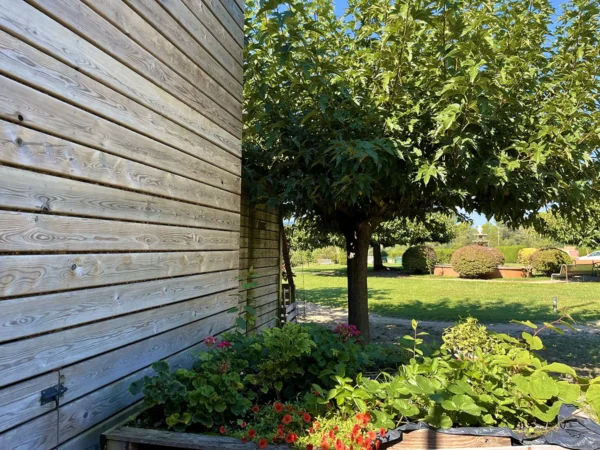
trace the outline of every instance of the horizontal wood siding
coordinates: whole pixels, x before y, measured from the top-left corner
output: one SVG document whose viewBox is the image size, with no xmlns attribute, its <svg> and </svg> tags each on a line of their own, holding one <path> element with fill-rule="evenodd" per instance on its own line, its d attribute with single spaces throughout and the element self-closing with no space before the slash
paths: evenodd
<svg viewBox="0 0 600 450">
<path fill-rule="evenodd" d="M 258 332 L 265 328 L 276 325 L 277 312 L 280 295 L 281 275 L 280 224 L 279 214 L 277 210 L 261 205 L 253 207 L 248 206 L 249 200 L 246 191 L 242 190 L 242 196 L 240 238 L 240 257 L 239 261 L 241 274 L 248 273 L 251 267 L 254 275 L 253 282 L 256 286 L 251 289 L 241 291 L 240 304 L 252 306 L 257 311 L 257 319 L 252 330 Z"/>
<path fill-rule="evenodd" d="M 0 301 L 0 450 L 99 450 L 99 434 L 141 409 L 143 402 L 127 390 L 132 381 L 153 373 L 151 363 L 163 358 L 175 367 L 191 367 L 205 337 L 234 329 L 236 315 L 228 312 L 240 302 L 240 271 L 254 263 L 259 278 L 253 293 L 259 317 L 255 327 L 258 331 L 274 324 L 273 301 L 279 294 L 278 215 L 261 207 L 255 214 L 242 201 L 241 174 L 243 3 L 227 0 L 0 0 Z M 61 386 L 62 396 L 42 405 L 42 390 Z M 269 221 L 258 229 L 252 214 Z"/>
</svg>

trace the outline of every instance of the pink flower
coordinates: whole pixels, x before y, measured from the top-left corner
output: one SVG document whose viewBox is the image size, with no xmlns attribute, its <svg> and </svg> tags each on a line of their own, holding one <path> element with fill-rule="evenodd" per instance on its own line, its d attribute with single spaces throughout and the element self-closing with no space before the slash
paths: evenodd
<svg viewBox="0 0 600 450">
<path fill-rule="evenodd" d="M 212 345 L 216 344 L 218 340 L 217 338 L 212 336 L 207 336 L 203 341 L 203 342 L 207 347 L 211 347 Z"/>
<path fill-rule="evenodd" d="M 231 347 L 231 343 L 228 341 L 222 341 L 218 343 L 217 346 L 218 349 L 227 348 Z"/>
</svg>

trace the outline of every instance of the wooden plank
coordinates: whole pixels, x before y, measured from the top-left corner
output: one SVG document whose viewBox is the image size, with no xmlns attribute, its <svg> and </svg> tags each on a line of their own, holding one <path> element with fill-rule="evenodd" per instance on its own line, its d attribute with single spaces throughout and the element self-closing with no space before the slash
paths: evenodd
<svg viewBox="0 0 600 450">
<path fill-rule="evenodd" d="M 5 300 L 0 303 L 0 342 L 16 339 L 117 316 L 186 300 L 238 287 L 238 270 L 223 271 L 143 282 L 64 292 Z"/>
<path fill-rule="evenodd" d="M 60 418 L 59 423 L 59 443 L 63 442 L 106 419 L 116 412 L 130 405 L 141 398 L 141 394 L 134 396 L 128 390 L 131 383 L 145 376 L 151 376 L 155 374 L 154 370 L 149 366 L 141 370 L 131 373 L 130 375 L 69 403 L 63 404 L 59 407 Z M 202 347 L 194 346 L 175 354 L 166 359 L 172 368 L 191 367 L 197 359 L 197 353 Z M 195 324 L 204 330 L 204 336 L 214 335 L 217 329 L 224 327 L 221 320 L 205 320 Z M 234 315 L 224 312 L 220 318 L 227 321 L 227 327 L 234 324 Z"/>
<path fill-rule="evenodd" d="M 272 240 L 279 241 L 280 237 L 279 231 L 271 231 L 263 229 L 259 229 L 254 227 L 252 228 L 241 226 L 240 230 L 241 236 L 250 236 L 254 239 L 267 240 Z"/>
<path fill-rule="evenodd" d="M 258 239 L 256 240 L 251 240 L 252 244 L 251 244 L 253 248 L 258 249 L 279 249 L 279 240 L 266 240 Z M 241 235 L 240 240 L 240 248 L 248 248 L 249 244 L 250 238 Z"/>
<path fill-rule="evenodd" d="M 50 387 L 57 385 L 59 380 L 58 372 L 53 372 L 1 389 L 0 390 L 0 432 L 1 432 L 41 415 L 56 408 L 53 401 L 42 406 L 40 401 L 41 395 L 41 391 Z"/>
<path fill-rule="evenodd" d="M 108 254 L 38 255 L 0 256 L 0 297 L 6 297 L 56 291 L 148 280 L 195 274 L 211 271 L 219 271 L 237 268 L 239 255 L 234 251 L 216 251 L 214 252 L 175 252 L 153 253 Z"/>
<path fill-rule="evenodd" d="M 150 219 L 156 214 L 160 213 L 173 217 L 162 223 L 172 223 L 176 216 L 176 224 L 235 230 L 239 230 L 239 196 L 198 182 L 64 140 L 8 122 L 0 120 L 0 162 L 58 175 L 161 196 L 192 203 L 184 204 L 148 195 L 144 195 L 61 179 L 54 184 L 48 181 L 59 198 L 65 196 L 75 198 L 77 193 L 86 198 L 96 198 L 102 208 L 93 207 L 97 217 L 104 211 L 111 211 L 110 216 L 124 219 L 162 222 L 159 218 Z M 24 184 L 21 175 L 35 181 L 25 191 L 37 192 L 33 187 L 45 183 L 39 179 L 56 180 L 42 175 L 26 174 L 15 169 L 1 168 L 4 172 L 3 179 L 16 177 L 17 184 Z M 116 199 L 130 204 L 115 209 L 110 207 Z M 4 200 L 20 197 L 6 192 Z M 217 207 L 230 211 L 222 211 L 201 206 L 197 204 Z M 38 210 L 43 204 L 37 199 L 34 209 Z M 81 214 L 94 215 L 89 211 Z M 15 187 L 15 192 L 23 190 Z M 89 203 L 82 199 L 81 204 Z"/>
<path fill-rule="evenodd" d="M 244 37 L 243 22 L 240 26 L 227 11 L 223 5 L 219 0 L 191 0 L 204 6 L 208 7 L 213 14 L 225 29 L 242 48 L 244 45 Z"/>
<path fill-rule="evenodd" d="M 172 69 L 120 31 L 111 23 L 82 3 L 69 0 L 30 0 L 48 15 L 75 33 L 88 40 L 127 67 L 153 83 L 165 92 L 179 100 L 197 114 L 202 128 L 194 128 L 194 131 L 218 145 L 223 145 L 225 149 L 239 155 L 236 151 L 227 149 L 226 141 L 233 145 L 236 138 L 241 138 L 241 111 L 239 107 L 235 114 L 228 112 Z"/>
<path fill-rule="evenodd" d="M 136 313 L 32 338 L 2 344 L 2 352 L 0 356 L 0 385 L 5 385 L 94 356 L 148 337 L 227 310 L 237 305 L 237 298 L 233 296 L 238 290 L 231 290 Z"/>
<path fill-rule="evenodd" d="M 278 248 L 270 249 L 263 249 L 255 248 L 251 249 L 247 248 L 240 248 L 240 259 L 245 259 L 252 258 L 250 259 L 269 258 L 279 258 L 279 253 L 280 253 Z"/>
<path fill-rule="evenodd" d="M 252 228 L 262 229 L 271 231 L 276 232 L 280 232 L 280 227 L 279 223 L 269 222 L 271 221 L 262 220 L 255 215 L 254 213 L 252 218 L 245 216 L 241 216 L 241 225 L 245 227 Z"/>
<path fill-rule="evenodd" d="M 276 300 L 278 296 L 276 295 L 273 298 L 273 294 L 277 294 L 278 294 L 279 288 L 279 284 L 275 284 L 271 285 L 265 286 L 259 288 L 255 288 L 247 291 L 248 295 L 254 299 L 250 301 L 256 305 L 260 305 Z M 268 294 L 271 296 L 267 298 Z"/>
<path fill-rule="evenodd" d="M 234 57 L 228 53 L 221 43 L 213 36 L 208 28 L 194 16 L 181 0 L 157 0 L 162 6 L 192 37 L 214 57 L 216 61 L 226 69 L 232 76 L 238 80 L 243 80 L 242 57 Z"/>
<path fill-rule="evenodd" d="M 133 9 L 174 45 L 178 48 L 199 67 L 205 71 L 217 82 L 240 102 L 243 100 L 241 87 L 242 79 L 237 79 L 228 72 L 191 36 L 162 7 L 156 1 L 138 0 L 124 0 L 127 5 Z"/>
<path fill-rule="evenodd" d="M 256 275 L 256 279 L 254 280 L 258 280 L 260 277 L 276 275 L 279 276 L 281 270 L 279 266 L 278 266 L 273 267 L 257 268 L 254 272 Z"/>
<path fill-rule="evenodd" d="M 154 430 L 128 427 L 120 427 L 105 434 L 108 441 L 119 442 L 129 442 L 163 447 L 198 450 L 242 450 L 257 449 L 256 443 L 242 443 L 240 439 L 221 436 L 206 435 L 189 433 L 180 433 L 169 431 Z M 264 449 L 271 450 L 286 450 L 290 447 L 286 445 L 267 445 Z"/>
<path fill-rule="evenodd" d="M 278 266 L 279 262 L 279 258 L 275 257 L 276 258 L 240 258 L 239 265 L 240 269 L 249 269 L 250 267 L 257 268 L 269 267 Z"/>
<path fill-rule="evenodd" d="M 239 8 L 234 0 L 215 0 L 220 2 L 223 7 L 238 26 L 243 30 L 244 26 L 244 15 L 243 11 Z"/>
<path fill-rule="evenodd" d="M 58 414 L 56 410 L 51 412 L 23 424 L 8 431 L 0 433 L 0 449 L 7 450 L 49 450 L 57 445 L 57 436 Z"/>
<path fill-rule="evenodd" d="M 204 5 L 200 0 L 183 0 L 188 9 L 211 33 L 217 40 L 235 60 L 241 62 L 243 59 L 243 40 L 241 44 L 235 40 L 225 27 L 221 24 L 211 10 Z"/>
<path fill-rule="evenodd" d="M 241 144 L 238 139 L 232 139 L 216 125 L 187 105 L 164 91 L 143 77 L 53 20 L 45 14 L 24 2 L 15 2 L 11 0 L 0 0 L 0 27 L 27 42 L 31 42 L 46 52 L 102 82 L 125 95 L 136 100 L 158 113 L 164 115 L 222 148 L 237 155 L 241 154 Z M 49 2 L 48 8 L 54 2 Z"/>
<path fill-rule="evenodd" d="M 265 211 L 257 209 L 252 209 L 244 204 L 244 198 L 242 198 L 241 214 L 247 218 L 248 223 L 252 223 L 252 221 L 263 221 L 272 223 L 278 225 L 279 223 L 279 219 L 278 215 Z"/>
<path fill-rule="evenodd" d="M 235 0 L 236 3 L 238 7 L 242 13 L 243 14 L 245 10 L 245 1 L 243 0 Z"/>
<path fill-rule="evenodd" d="M 190 323 L 186 325 L 162 333 L 67 367 L 60 370 L 61 375 L 68 390 L 61 399 L 61 406 L 134 372 L 149 366 L 154 362 L 186 350 L 186 359 L 178 359 L 180 366 L 184 363 L 191 366 L 193 360 L 197 354 L 205 349 L 201 341 L 209 335 L 216 335 L 230 328 L 234 324 L 235 314 L 225 312 L 218 315 Z"/>
<path fill-rule="evenodd" d="M 141 251 L 229 250 L 237 250 L 239 243 L 239 234 L 235 232 L 216 230 L 115 221 L 7 211 L 0 210 L 0 252 L 64 252 Z"/>
<path fill-rule="evenodd" d="M 423 429 L 402 434 L 402 441 L 391 445 L 382 446 L 383 448 L 399 450 L 449 449 L 468 448 L 474 448 L 479 449 L 484 448 L 511 447 L 511 437 L 483 436 L 455 435 L 443 433 L 439 433 L 434 430 Z"/>
<path fill-rule="evenodd" d="M 92 427 L 80 434 L 59 445 L 56 450 L 100 450 L 100 437 L 103 433 L 142 411 L 145 407 L 144 401 L 139 401 L 119 412 L 113 415 L 109 418 Z"/>
<path fill-rule="evenodd" d="M 239 120 L 242 114 L 241 102 L 230 94 L 167 39 L 150 25 L 134 11 L 122 2 L 114 0 L 83 0 L 87 5 L 101 15 L 147 51 L 167 65 L 188 81 L 196 86 L 205 94 L 213 100 L 219 108 L 221 107 Z"/>
<path fill-rule="evenodd" d="M 61 136 L 78 143 L 100 148 L 104 151 L 154 167 L 184 176 L 237 194 L 240 190 L 240 177 L 188 154 L 176 150 L 163 144 L 108 121 L 100 118 L 0 75 L 0 118 L 16 120 L 28 126 L 53 134 Z M 231 170 L 239 172 L 239 167 L 232 166 Z"/>
<path fill-rule="evenodd" d="M 61 99 L 90 111 L 105 118 L 171 146 L 178 148 L 191 155 L 200 154 L 210 155 L 211 163 L 223 168 L 228 169 L 236 164 L 239 158 L 224 151 L 185 128 L 140 104 L 73 68 L 51 57 L 4 32 L 0 32 L 0 70 L 11 77 L 44 90 Z M 213 92 L 219 92 L 217 85 L 212 87 Z"/>
</svg>

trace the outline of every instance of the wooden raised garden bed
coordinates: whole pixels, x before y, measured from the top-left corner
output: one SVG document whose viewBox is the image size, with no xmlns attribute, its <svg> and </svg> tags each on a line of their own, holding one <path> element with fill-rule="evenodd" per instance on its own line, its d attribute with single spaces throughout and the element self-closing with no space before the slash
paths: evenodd
<svg viewBox="0 0 600 450">
<path fill-rule="evenodd" d="M 106 450 L 156 450 L 179 449 L 208 450 L 248 450 L 257 448 L 256 443 L 243 443 L 238 439 L 222 436 L 206 435 L 146 429 L 118 425 L 104 434 L 101 449 Z M 403 434 L 402 442 L 393 442 L 382 445 L 380 449 L 397 450 L 461 450 L 472 449 L 503 450 L 511 446 L 511 438 L 497 437 L 455 435 L 440 433 L 430 430 L 418 430 Z M 518 448 L 532 450 L 559 450 L 563 448 L 551 445 L 543 445 L 541 446 L 523 446 Z M 282 450 L 289 449 L 288 445 L 268 445 L 267 450 Z"/>
</svg>

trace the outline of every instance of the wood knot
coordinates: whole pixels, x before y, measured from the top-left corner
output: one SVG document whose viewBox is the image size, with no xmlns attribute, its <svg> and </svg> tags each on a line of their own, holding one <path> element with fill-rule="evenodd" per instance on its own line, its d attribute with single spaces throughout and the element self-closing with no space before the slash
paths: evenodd
<svg viewBox="0 0 600 450">
<path fill-rule="evenodd" d="M 19 136 L 15 141 L 15 143 L 18 145 L 16 146 L 20 146 L 23 145 L 23 141 Z"/>
<path fill-rule="evenodd" d="M 77 265 L 76 264 L 72 264 L 71 269 L 73 271 L 75 271 L 77 269 Z"/>
<path fill-rule="evenodd" d="M 18 113 L 17 114 L 17 119 L 22 122 L 23 121 L 25 120 L 24 116 L 22 115 L 24 114 Z"/>
</svg>

